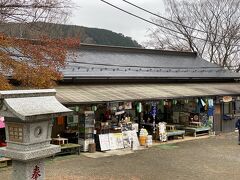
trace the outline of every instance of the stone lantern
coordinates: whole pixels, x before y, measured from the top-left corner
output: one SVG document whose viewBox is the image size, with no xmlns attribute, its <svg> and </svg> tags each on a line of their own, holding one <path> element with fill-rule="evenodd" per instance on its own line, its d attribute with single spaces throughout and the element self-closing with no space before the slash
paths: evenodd
<svg viewBox="0 0 240 180">
<path fill-rule="evenodd" d="M 59 146 L 50 144 L 52 128 L 52 121 L 53 117 L 69 115 L 72 111 L 61 104 L 55 97 L 56 91 L 52 89 L 47 89 L 45 90 L 24 90 L 4 91 L 0 91 L 0 116 L 4 116 L 5 120 L 6 138 L 7 146 L 0 149 L 0 153 L 7 157 L 11 158 L 13 167 L 12 179 L 17 180 L 41 180 L 45 178 L 44 161 L 45 158 L 53 155 L 61 150 Z"/>
</svg>

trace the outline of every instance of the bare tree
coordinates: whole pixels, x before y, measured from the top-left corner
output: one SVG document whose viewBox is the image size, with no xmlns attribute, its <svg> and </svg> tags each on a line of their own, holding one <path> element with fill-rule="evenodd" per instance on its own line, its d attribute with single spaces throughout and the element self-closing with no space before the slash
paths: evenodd
<svg viewBox="0 0 240 180">
<path fill-rule="evenodd" d="M 65 61 L 68 47 L 75 47 L 79 45 L 79 40 L 72 39 L 60 40 L 54 40 L 41 36 L 35 38 L 38 40 L 31 40 L 21 39 L 7 36 L 3 33 L 0 33 L 0 89 L 12 89 L 12 83 L 9 83 L 9 79 L 13 79 L 19 85 L 27 87 L 45 88 L 54 86 L 56 82 L 62 78 L 62 75 L 59 69 L 65 66 Z M 3 23 L 14 22 L 31 25 L 38 21 L 45 22 L 63 22 L 69 14 L 71 6 L 70 0 L 0 0 L 0 24 Z M 35 26 L 30 28 L 36 28 Z"/>
<path fill-rule="evenodd" d="M 32 22 L 41 21 L 43 22 L 48 21 L 52 22 L 61 21 L 68 17 L 70 11 L 68 10 L 73 7 L 72 6 L 71 0 L 0 0 L 0 22 Z"/>
<path fill-rule="evenodd" d="M 240 0 L 204 0 L 200 1 L 188 0 L 189 1 L 181 0 L 165 0 L 166 10 L 166 16 L 170 21 L 155 17 L 152 19 L 154 23 L 157 23 L 167 28 L 157 27 L 150 32 L 148 44 L 156 48 L 177 50 L 194 51 L 198 52 L 199 56 L 207 59 L 211 62 L 218 64 L 223 67 L 230 69 L 235 66 L 235 71 L 240 71 L 240 65 L 239 59 L 240 51 Z"/>
</svg>

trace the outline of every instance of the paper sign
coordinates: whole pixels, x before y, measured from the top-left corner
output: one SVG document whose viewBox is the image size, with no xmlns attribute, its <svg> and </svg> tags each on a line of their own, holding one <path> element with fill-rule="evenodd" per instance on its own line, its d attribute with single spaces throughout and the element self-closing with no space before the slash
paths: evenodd
<svg viewBox="0 0 240 180">
<path fill-rule="evenodd" d="M 111 150 L 124 148 L 123 143 L 123 134 L 121 133 L 111 133 L 109 134 L 109 138 L 110 148 Z"/>
<path fill-rule="evenodd" d="M 102 152 L 103 151 L 110 150 L 109 135 L 110 134 L 100 134 L 99 137 L 100 147 Z"/>
</svg>

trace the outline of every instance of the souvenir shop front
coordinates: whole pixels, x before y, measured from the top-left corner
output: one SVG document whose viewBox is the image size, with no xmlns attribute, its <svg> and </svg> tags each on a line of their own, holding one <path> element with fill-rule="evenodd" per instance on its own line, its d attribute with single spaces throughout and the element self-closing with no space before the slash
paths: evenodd
<svg viewBox="0 0 240 180">
<path fill-rule="evenodd" d="M 165 85 L 158 86 L 154 89 L 150 86 L 142 88 L 135 86 L 135 92 L 128 88 L 115 87 L 115 93 L 112 88 L 110 93 L 110 87 L 103 86 L 106 88 L 101 91 L 101 87 L 94 87 L 95 95 L 93 91 L 93 86 L 86 87 L 89 91 L 81 91 L 81 87 L 77 87 L 75 96 L 66 92 L 66 87 L 61 87 L 57 89 L 57 98 L 65 105 L 74 111 L 74 115 L 56 120 L 53 129 L 53 136 L 61 135 L 63 137 L 68 138 L 68 141 L 83 145 L 83 151 L 88 151 L 89 145 L 95 143 L 96 149 L 102 151 L 114 149 L 129 148 L 138 148 L 140 139 L 140 144 L 145 145 L 142 141 L 143 129 L 146 129 L 149 136 L 145 140 L 160 142 L 178 138 L 182 138 L 186 135 L 195 137 L 201 135 L 207 135 L 216 131 L 223 131 L 223 128 L 231 130 L 237 115 L 240 110 L 238 103 L 239 97 L 236 95 L 240 92 L 229 92 L 227 86 L 221 95 L 216 95 L 216 87 L 209 87 L 208 91 L 196 90 L 196 86 L 191 92 L 191 88 L 184 88 L 187 84 L 175 86 Z M 69 97 L 77 97 L 70 101 Z M 172 87 L 175 90 L 173 94 Z M 122 92 L 126 92 L 125 96 Z M 126 91 L 129 90 L 132 94 Z M 64 99 L 69 101 L 67 103 Z M 230 85 L 235 86 L 235 84 Z"/>
</svg>

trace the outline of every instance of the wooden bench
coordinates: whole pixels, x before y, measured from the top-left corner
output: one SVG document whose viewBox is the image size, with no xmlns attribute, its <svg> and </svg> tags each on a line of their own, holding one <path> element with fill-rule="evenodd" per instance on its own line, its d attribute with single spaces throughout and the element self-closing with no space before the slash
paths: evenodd
<svg viewBox="0 0 240 180">
<path fill-rule="evenodd" d="M 191 134 L 195 137 L 203 135 L 209 135 L 210 133 L 210 127 L 196 127 L 198 128 L 190 127 L 185 127 L 185 130 L 186 134 Z"/>
<path fill-rule="evenodd" d="M 185 131 L 183 130 L 175 130 L 173 131 L 167 131 L 167 137 L 169 138 L 170 137 L 179 136 L 183 137 L 181 138 L 184 139 Z"/>
<path fill-rule="evenodd" d="M 172 131 L 176 130 L 175 125 L 166 125 L 166 130 L 168 131 Z"/>
<path fill-rule="evenodd" d="M 6 167 L 11 164 L 11 159 L 10 158 L 2 157 L 0 159 L 0 168 L 5 167 Z"/>
<path fill-rule="evenodd" d="M 67 144 L 62 144 L 61 147 L 61 152 L 56 153 L 56 155 L 60 155 L 71 154 L 76 154 L 80 155 L 80 153 L 81 145 L 77 144 L 69 143 Z"/>
</svg>

